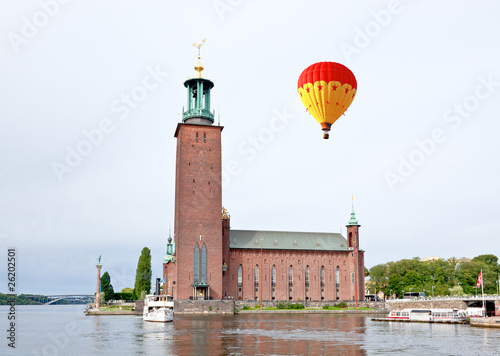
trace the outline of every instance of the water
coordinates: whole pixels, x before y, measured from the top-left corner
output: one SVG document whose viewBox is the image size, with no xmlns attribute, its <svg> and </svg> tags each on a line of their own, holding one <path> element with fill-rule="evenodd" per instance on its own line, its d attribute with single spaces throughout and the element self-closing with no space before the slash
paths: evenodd
<svg viewBox="0 0 500 356">
<path fill-rule="evenodd" d="M 141 316 L 83 316 L 83 306 L 16 306 L 16 350 L 9 349 L 6 337 L 1 338 L 0 355 L 219 355 L 435 355 L 500 355 L 500 329 L 473 328 L 466 325 L 442 325 L 434 324 L 374 322 L 369 319 L 374 316 L 326 314 L 243 314 L 232 316 L 177 316 L 173 323 L 144 323 Z M 2 330 L 7 330 L 7 307 L 1 306 L 0 311 Z"/>
</svg>

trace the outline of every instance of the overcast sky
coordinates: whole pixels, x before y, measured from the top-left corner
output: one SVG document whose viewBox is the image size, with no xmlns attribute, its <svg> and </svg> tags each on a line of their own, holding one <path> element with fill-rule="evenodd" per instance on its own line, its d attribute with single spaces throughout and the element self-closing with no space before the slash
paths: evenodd
<svg viewBox="0 0 500 356">
<path fill-rule="evenodd" d="M 152 249 L 153 275 L 159 277 L 169 231 L 174 226 L 175 129 L 187 100 L 183 81 L 195 75 L 196 51 L 191 44 L 208 39 L 201 51 L 205 77 L 213 80 L 212 105 L 223 126 L 224 206 L 231 212 L 231 228 L 326 232 L 338 232 L 349 220 L 352 193 L 367 267 L 408 257 L 472 257 L 489 252 L 498 255 L 500 186 L 499 164 L 500 48 L 498 44 L 500 4 L 496 1 L 299 1 L 227 0 L 205 1 L 101 1 L 25 0 L 2 2 L 0 14 L 0 148 L 0 264 L 1 286 L 6 284 L 7 247 L 17 248 L 17 293 L 94 293 L 97 256 L 102 255 L 103 272 L 108 271 L 116 291 L 133 286 L 138 258 L 144 245 Z M 357 78 L 358 92 L 346 115 L 333 125 L 330 140 L 323 140 L 320 125 L 306 113 L 297 93 L 297 78 L 308 65 L 322 61 L 340 62 L 350 68 Z"/>
</svg>

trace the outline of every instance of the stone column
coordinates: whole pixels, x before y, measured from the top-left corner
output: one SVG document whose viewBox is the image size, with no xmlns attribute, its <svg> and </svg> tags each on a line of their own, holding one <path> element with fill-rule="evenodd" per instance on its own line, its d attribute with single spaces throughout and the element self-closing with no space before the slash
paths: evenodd
<svg viewBox="0 0 500 356">
<path fill-rule="evenodd" d="M 100 273 L 102 265 L 98 264 L 100 265 L 96 265 L 97 269 L 97 281 L 96 298 L 96 308 L 99 309 L 100 305 Z"/>
</svg>

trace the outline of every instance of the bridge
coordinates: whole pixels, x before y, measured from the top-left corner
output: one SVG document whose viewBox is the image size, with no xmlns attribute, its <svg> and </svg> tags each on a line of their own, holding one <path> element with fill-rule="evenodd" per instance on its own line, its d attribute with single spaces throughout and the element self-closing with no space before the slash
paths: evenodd
<svg viewBox="0 0 500 356">
<path fill-rule="evenodd" d="M 94 301 L 94 295 L 82 294 L 65 295 L 59 294 L 54 295 L 45 295 L 27 296 L 27 298 L 37 301 L 41 302 L 45 305 L 50 305 L 58 301 L 62 300 L 75 301 L 79 301 L 83 303 L 89 303 Z"/>
</svg>

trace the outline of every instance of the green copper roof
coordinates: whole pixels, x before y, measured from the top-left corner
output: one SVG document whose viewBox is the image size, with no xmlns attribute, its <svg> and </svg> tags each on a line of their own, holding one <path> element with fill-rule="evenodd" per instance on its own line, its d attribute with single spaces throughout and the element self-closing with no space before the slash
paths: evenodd
<svg viewBox="0 0 500 356">
<path fill-rule="evenodd" d="M 290 232 L 280 231 L 234 230 L 230 229 L 230 248 L 235 249 L 261 249 L 261 236 L 262 238 L 262 248 L 268 250 L 268 249 L 281 250 L 306 250 L 329 251 L 334 250 L 347 251 L 347 241 L 341 234 L 337 233 Z"/>
<path fill-rule="evenodd" d="M 355 216 L 354 207 L 352 204 L 352 210 L 351 217 L 348 223 L 348 225 L 358 225 L 358 222 Z"/>
</svg>

